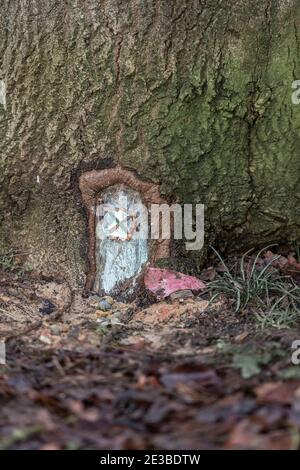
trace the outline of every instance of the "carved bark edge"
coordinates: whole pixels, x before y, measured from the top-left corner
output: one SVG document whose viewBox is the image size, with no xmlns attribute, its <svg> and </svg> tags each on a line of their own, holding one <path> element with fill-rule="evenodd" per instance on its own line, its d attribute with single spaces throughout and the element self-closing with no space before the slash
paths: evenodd
<svg viewBox="0 0 300 470">
<path fill-rule="evenodd" d="M 79 187 L 81 192 L 82 200 L 87 213 L 88 221 L 88 269 L 85 287 L 86 291 L 92 291 L 97 270 L 95 253 L 96 245 L 96 236 L 95 232 L 96 226 L 96 220 L 95 222 L 97 200 L 99 193 L 109 187 L 120 184 L 123 184 L 140 193 L 143 200 L 148 207 L 151 204 L 162 204 L 167 202 L 160 195 L 159 185 L 140 180 L 133 172 L 124 169 L 119 165 L 113 168 L 101 170 L 93 170 L 82 174 L 79 178 Z M 170 256 L 170 240 L 166 240 L 160 239 L 151 241 L 150 248 L 150 262 Z"/>
</svg>

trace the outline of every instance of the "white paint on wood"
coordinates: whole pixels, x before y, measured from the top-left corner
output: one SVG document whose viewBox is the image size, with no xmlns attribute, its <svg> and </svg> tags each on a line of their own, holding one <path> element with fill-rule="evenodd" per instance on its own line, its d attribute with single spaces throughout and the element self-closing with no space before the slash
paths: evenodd
<svg viewBox="0 0 300 470">
<path fill-rule="evenodd" d="M 124 280 L 131 279 L 132 286 L 137 275 L 141 270 L 143 265 L 148 261 L 148 242 L 146 238 L 134 237 L 135 225 L 134 221 L 139 207 L 142 206 L 142 200 L 138 193 L 123 185 L 114 186 L 101 193 L 101 200 L 97 208 L 96 215 L 97 220 L 96 227 L 96 257 L 97 271 L 94 289 L 99 292 L 103 291 L 111 294 Z M 116 208 L 116 211 L 110 209 L 103 211 L 99 210 L 100 205 L 102 207 Z"/>
<path fill-rule="evenodd" d="M 5 343 L 4 341 L 0 341 L 0 365 L 5 365 L 6 363 L 6 352 Z"/>
<path fill-rule="evenodd" d="M 4 108 L 6 111 L 6 86 L 4 80 L 0 80 L 0 103 Z"/>
</svg>

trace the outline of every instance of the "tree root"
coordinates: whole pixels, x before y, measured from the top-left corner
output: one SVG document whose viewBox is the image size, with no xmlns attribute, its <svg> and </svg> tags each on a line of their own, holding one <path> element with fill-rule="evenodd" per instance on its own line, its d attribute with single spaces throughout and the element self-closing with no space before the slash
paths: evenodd
<svg viewBox="0 0 300 470">
<path fill-rule="evenodd" d="M 40 328 L 47 323 L 59 320 L 64 314 L 69 312 L 72 306 L 74 299 L 74 295 L 75 295 L 74 291 L 68 283 L 67 283 L 70 293 L 69 300 L 66 306 L 53 313 L 49 315 L 45 319 L 37 321 L 25 328 L 13 334 L 3 337 L 2 339 L 6 344 L 10 341 L 14 339 L 28 334 Z"/>
</svg>

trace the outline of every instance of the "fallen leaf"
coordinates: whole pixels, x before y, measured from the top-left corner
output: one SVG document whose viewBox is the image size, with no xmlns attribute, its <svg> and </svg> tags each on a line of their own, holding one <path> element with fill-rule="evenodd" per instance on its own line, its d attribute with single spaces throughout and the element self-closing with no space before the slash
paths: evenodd
<svg viewBox="0 0 300 470">
<path fill-rule="evenodd" d="M 291 404 L 295 397 L 297 390 L 299 387 L 299 382 L 269 382 L 261 385 L 255 388 L 255 393 L 259 402 L 262 403 L 268 403 Z"/>
</svg>

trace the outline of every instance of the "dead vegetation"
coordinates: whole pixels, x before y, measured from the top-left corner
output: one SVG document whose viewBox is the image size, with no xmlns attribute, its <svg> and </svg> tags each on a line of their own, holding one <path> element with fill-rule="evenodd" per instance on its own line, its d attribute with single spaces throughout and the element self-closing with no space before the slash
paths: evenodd
<svg viewBox="0 0 300 470">
<path fill-rule="evenodd" d="M 209 302 L 213 296 L 208 290 L 197 297 L 155 302 L 150 297 L 128 304 L 112 300 L 111 307 L 101 311 L 96 294 L 83 299 L 81 292 L 74 292 L 64 280 L 45 279 L 32 273 L 19 274 L 9 269 L 0 272 L 0 338 L 7 339 L 7 364 L 0 367 L 0 449 L 256 449 L 299 449 L 300 368 L 291 362 L 292 342 L 300 338 L 299 318 L 296 314 L 292 322 L 283 316 L 281 321 L 264 311 L 267 321 L 257 320 L 260 304 L 250 300 L 243 309 L 236 309 L 236 297 L 221 293 L 217 302 Z M 216 259 L 214 264 L 203 272 L 203 279 L 225 277 Z M 255 264 L 266 263 L 266 253 L 262 253 Z M 253 260 L 244 257 L 244 266 L 253 266 Z M 271 265 L 265 271 L 272 267 L 280 276 L 279 268 Z"/>
</svg>

